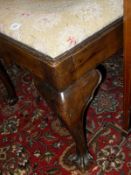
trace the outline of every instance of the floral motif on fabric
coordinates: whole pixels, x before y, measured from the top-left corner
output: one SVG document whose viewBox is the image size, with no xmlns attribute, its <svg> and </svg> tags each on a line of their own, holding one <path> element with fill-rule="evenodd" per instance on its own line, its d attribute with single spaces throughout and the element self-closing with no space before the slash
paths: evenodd
<svg viewBox="0 0 131 175">
<path fill-rule="evenodd" d="M 36 17 L 33 23 L 35 24 L 33 25 L 34 29 L 35 29 L 39 31 L 46 31 L 48 27 L 48 30 L 52 29 L 54 26 L 58 25 L 59 21 L 60 23 L 61 17 L 60 15 L 56 13 L 53 13 L 45 14 L 44 13 L 40 15 L 39 16 L 37 19 Z"/>
<path fill-rule="evenodd" d="M 60 37 L 59 39 L 59 43 L 61 43 L 59 47 L 61 49 L 59 50 L 64 50 L 64 51 L 68 50 L 76 45 L 80 42 L 80 39 L 84 39 L 85 33 L 85 31 L 78 25 L 74 25 L 76 26 L 68 26 L 63 29 L 64 30 L 59 33 Z M 76 29 L 77 27 L 77 31 Z"/>
<path fill-rule="evenodd" d="M 92 0 L 68 0 L 70 1 L 62 0 L 57 0 L 49 1 L 47 0 L 39 1 L 32 0 L 27 2 L 26 0 L 19 1 L 17 0 L 12 1 L 8 0 L 4 1 L 0 1 L 0 32 L 44 54 L 49 56 L 50 59 L 56 59 L 60 55 L 74 47 L 79 43 L 91 36 L 119 18 L 123 16 L 123 0 Z"/>
</svg>

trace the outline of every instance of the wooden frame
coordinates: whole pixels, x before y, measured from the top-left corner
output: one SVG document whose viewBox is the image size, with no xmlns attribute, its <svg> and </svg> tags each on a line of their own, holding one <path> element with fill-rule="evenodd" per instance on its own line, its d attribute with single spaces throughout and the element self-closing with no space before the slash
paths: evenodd
<svg viewBox="0 0 131 175">
<path fill-rule="evenodd" d="M 131 1 L 125 0 L 124 3 L 124 115 L 123 128 L 127 130 L 128 130 L 130 126 L 129 127 L 131 120 Z"/>
<path fill-rule="evenodd" d="M 27 68 L 34 76 L 34 80 L 36 85 L 45 98 L 48 102 L 51 107 L 61 119 L 69 130 L 73 137 L 76 144 L 76 155 L 70 159 L 76 164 L 76 166 L 83 169 L 86 168 L 89 162 L 92 158 L 86 146 L 86 139 L 84 134 L 83 125 L 83 116 L 85 108 L 93 97 L 93 95 L 101 80 L 101 76 L 100 72 L 95 67 L 101 63 L 113 54 L 122 47 L 123 43 L 123 33 L 122 19 L 119 19 L 91 37 L 84 41 L 80 44 L 74 48 L 55 59 L 51 59 L 51 58 L 28 47 L 0 33 L 0 56 L 7 61 L 14 62 L 23 67 Z"/>
</svg>

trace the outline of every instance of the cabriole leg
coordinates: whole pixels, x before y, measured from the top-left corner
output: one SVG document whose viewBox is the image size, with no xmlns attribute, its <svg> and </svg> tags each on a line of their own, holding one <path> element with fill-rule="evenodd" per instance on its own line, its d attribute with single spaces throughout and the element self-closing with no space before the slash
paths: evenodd
<svg viewBox="0 0 131 175">
<path fill-rule="evenodd" d="M 86 107 L 89 103 L 93 97 L 95 91 L 99 84 L 101 80 L 101 76 L 98 70 L 93 70 L 89 72 L 85 75 L 85 76 L 78 80 L 77 81 L 62 92 L 57 92 L 52 88 L 37 81 L 37 86 L 44 96 L 44 97 L 49 103 L 52 107 L 59 115 L 62 121 L 63 121 L 73 137 L 76 144 L 76 155 L 69 158 L 74 162 L 76 166 L 82 169 L 86 169 L 90 160 L 92 159 L 92 157 L 88 151 L 87 145 L 86 143 L 86 139 L 83 126 L 83 117 L 84 111 Z"/>
</svg>

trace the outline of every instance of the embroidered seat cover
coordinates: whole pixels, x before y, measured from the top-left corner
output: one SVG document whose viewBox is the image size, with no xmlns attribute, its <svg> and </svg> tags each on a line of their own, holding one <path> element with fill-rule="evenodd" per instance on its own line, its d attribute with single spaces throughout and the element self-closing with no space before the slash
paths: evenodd
<svg viewBox="0 0 131 175">
<path fill-rule="evenodd" d="M 123 15 L 123 0 L 0 0 L 0 32 L 40 52 L 47 55 L 52 59 L 56 59 L 60 55 L 74 47 L 79 43 L 91 36 L 95 33 L 99 31 L 104 27 L 108 25 L 119 18 Z"/>
</svg>

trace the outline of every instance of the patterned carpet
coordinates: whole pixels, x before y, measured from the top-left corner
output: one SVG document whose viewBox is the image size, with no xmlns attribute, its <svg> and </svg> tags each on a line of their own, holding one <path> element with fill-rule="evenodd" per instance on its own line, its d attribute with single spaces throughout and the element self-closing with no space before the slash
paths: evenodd
<svg viewBox="0 0 131 175">
<path fill-rule="evenodd" d="M 15 66 L 15 65 L 7 70 L 11 77 L 16 89 L 19 100 L 17 104 L 13 106 L 8 106 L 5 101 L 6 90 L 0 82 L 0 157 L 0 175 L 131 175 L 131 136 L 126 137 L 121 134 L 122 117 L 123 113 L 122 107 L 123 89 L 122 55 L 118 53 L 103 64 L 107 72 L 106 77 L 101 84 L 97 93 L 91 104 L 87 113 L 86 133 L 88 142 L 89 149 L 93 156 L 96 164 L 84 173 L 79 170 L 68 161 L 67 157 L 74 148 L 74 143 L 71 136 L 51 110 L 35 88 L 30 73 L 25 70 L 22 70 Z"/>
</svg>

